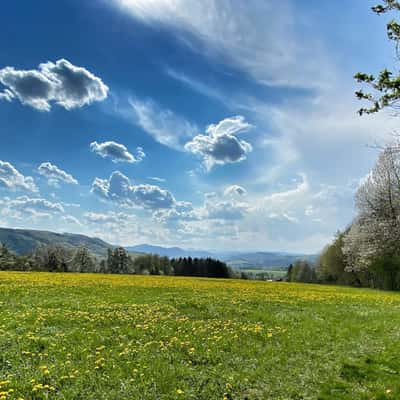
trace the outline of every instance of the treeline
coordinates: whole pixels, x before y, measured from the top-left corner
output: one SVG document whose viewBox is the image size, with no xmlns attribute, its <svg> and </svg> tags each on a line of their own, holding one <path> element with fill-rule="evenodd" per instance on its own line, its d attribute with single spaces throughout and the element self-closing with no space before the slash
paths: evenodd
<svg viewBox="0 0 400 400">
<path fill-rule="evenodd" d="M 338 232 L 333 242 L 324 249 L 318 259 L 311 275 L 309 269 L 301 266 L 292 266 L 288 272 L 288 280 L 327 283 L 392 290 L 400 290 L 400 144 L 396 144 L 387 147 L 382 151 L 375 166 L 359 186 L 355 196 L 357 215 L 351 225 L 343 232 Z M 309 277 L 306 281 L 305 276 Z"/>
<path fill-rule="evenodd" d="M 317 283 L 357 286 L 359 287 L 368 285 L 360 274 L 347 270 L 343 250 L 344 239 L 345 233 L 338 232 L 335 237 L 334 241 L 323 250 L 317 260 L 314 264 L 300 260 L 289 266 L 287 272 L 286 280 L 290 282 Z"/>
<path fill-rule="evenodd" d="M 400 259 L 395 256 L 376 256 L 372 258 L 368 268 L 355 268 L 349 263 L 347 258 L 349 255 L 345 253 L 345 246 L 351 227 L 344 232 L 338 232 L 335 237 L 332 243 L 327 245 L 318 258 L 315 264 L 311 264 L 305 261 L 299 261 L 289 266 L 286 278 L 287 281 L 294 282 L 331 284 L 344 285 L 358 287 L 365 287 L 390 290 L 400 290 Z"/>
<path fill-rule="evenodd" d="M 24 256 L 14 255 L 4 244 L 0 246 L 0 270 L 35 271 L 60 272 L 77 272 L 127 274 L 162 275 L 193 276 L 199 277 L 226 278 L 233 277 L 233 273 L 225 263 L 212 258 L 183 258 L 171 259 L 153 254 L 146 254 L 133 257 L 122 247 L 108 249 L 106 258 L 100 260 L 96 257 L 85 247 L 81 247 L 75 250 L 56 245 L 39 246 L 32 254 Z"/>
<path fill-rule="evenodd" d="M 342 233 L 338 233 L 333 243 L 324 250 L 317 265 L 317 269 L 322 280 L 327 282 L 391 290 L 400 290 L 400 147 L 398 143 L 387 147 L 382 151 L 375 166 L 359 187 L 355 196 L 357 215 L 350 227 Z"/>
<path fill-rule="evenodd" d="M 316 283 L 318 280 L 315 268 L 315 266 L 304 260 L 297 260 L 294 264 L 290 264 L 288 268 L 286 280 L 290 282 Z"/>
</svg>

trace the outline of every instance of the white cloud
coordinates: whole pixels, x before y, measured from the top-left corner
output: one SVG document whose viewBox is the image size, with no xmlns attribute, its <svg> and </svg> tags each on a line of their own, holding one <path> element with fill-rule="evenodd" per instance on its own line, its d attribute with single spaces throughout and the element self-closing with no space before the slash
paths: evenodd
<svg viewBox="0 0 400 400">
<path fill-rule="evenodd" d="M 7 88 L 3 94 L 5 99 L 9 101 L 15 97 L 19 99 L 22 104 L 28 105 L 40 111 L 49 111 L 53 102 L 63 107 L 68 110 L 90 104 L 96 101 L 101 101 L 107 98 L 109 88 L 103 83 L 101 79 L 82 67 L 78 67 L 63 58 L 54 63 L 49 61 L 45 63 L 40 64 L 36 70 L 18 70 L 13 67 L 8 66 L 0 70 L 0 82 Z"/>
<path fill-rule="evenodd" d="M 68 224 L 79 225 L 77 226 L 82 226 L 82 223 L 75 217 L 71 215 L 64 215 L 66 216 L 62 216 L 62 220 Z"/>
<path fill-rule="evenodd" d="M 135 99 L 130 101 L 133 113 L 133 122 L 142 128 L 143 130 L 149 134 L 158 142 L 174 149 L 182 150 L 182 145 L 187 138 L 191 137 L 197 133 L 198 131 L 197 127 L 182 117 L 176 114 L 172 110 L 162 108 L 153 101 L 142 101 L 138 99 Z"/>
<path fill-rule="evenodd" d="M 231 185 L 225 189 L 224 194 L 226 196 L 245 196 L 247 193 L 246 189 L 241 186 L 237 185 Z"/>
<path fill-rule="evenodd" d="M 58 186 L 60 182 L 64 182 L 64 183 L 77 185 L 78 181 L 70 174 L 53 164 L 49 162 L 44 162 L 38 167 L 38 171 L 40 175 L 44 176 L 48 180 L 48 184 L 52 186 Z"/>
<path fill-rule="evenodd" d="M 107 141 L 102 143 L 98 143 L 95 141 L 90 144 L 90 148 L 92 152 L 94 152 L 104 158 L 111 158 L 112 162 L 116 163 L 119 162 L 137 163 L 143 160 L 145 154 L 142 148 L 138 147 L 136 150 L 136 156 L 130 153 L 125 145 L 111 141 Z"/>
<path fill-rule="evenodd" d="M 246 159 L 247 154 L 253 150 L 251 144 L 243 140 L 238 139 L 235 135 L 250 129 L 251 125 L 245 121 L 244 116 L 236 116 L 224 119 L 217 124 L 212 124 L 207 127 L 205 136 L 201 134 L 196 136 L 185 145 L 185 149 L 190 152 L 201 157 L 207 170 L 209 170 L 215 165 L 223 165 L 229 163 L 233 163 L 240 162 Z"/>
<path fill-rule="evenodd" d="M 166 68 L 165 73 L 170 77 L 180 82 L 189 87 L 193 90 L 203 95 L 208 97 L 213 98 L 229 106 L 233 106 L 223 93 L 216 89 L 200 81 L 190 77 L 181 72 L 178 72 L 171 68 Z"/>
<path fill-rule="evenodd" d="M 103 226 L 111 226 L 116 228 L 123 225 L 127 224 L 131 224 L 135 217 L 134 215 L 121 212 L 96 213 L 94 212 L 87 212 L 83 214 L 85 219 L 88 223 Z"/>
<path fill-rule="evenodd" d="M 38 190 L 37 186 L 36 186 L 32 177 L 26 177 L 21 174 L 13 165 L 8 162 L 0 160 L 0 188 L 2 187 L 14 191 L 19 190 L 23 190 L 31 192 L 37 192 Z"/>
<path fill-rule="evenodd" d="M 104 199 L 121 203 L 130 206 L 137 206 L 153 210 L 173 208 L 176 204 L 176 201 L 173 195 L 168 191 L 163 189 L 158 186 L 145 184 L 134 185 L 129 178 L 118 171 L 114 171 L 111 175 L 109 179 L 104 179 L 96 178 L 93 183 L 91 191 Z"/>
<path fill-rule="evenodd" d="M 167 181 L 166 180 L 165 178 L 157 177 L 148 177 L 147 179 L 153 180 L 157 182 L 163 183 Z"/>
<path fill-rule="evenodd" d="M 287 204 L 291 201 L 296 201 L 298 198 L 303 196 L 309 192 L 310 186 L 306 174 L 302 173 L 299 174 L 302 179 L 302 181 L 298 183 L 296 187 L 283 191 L 279 192 L 275 192 L 264 197 L 265 203 L 282 204 Z"/>
<path fill-rule="evenodd" d="M 204 204 L 199 207 L 193 207 L 192 203 L 188 202 L 177 202 L 173 208 L 165 210 L 159 210 L 153 214 L 155 218 L 163 222 L 170 223 L 175 223 L 178 221 L 195 221 L 218 220 L 239 220 L 245 217 L 251 210 L 251 208 L 248 203 L 243 202 L 239 202 L 232 198 L 231 200 L 227 201 L 223 199 L 216 193 L 206 193 L 204 196 Z"/>
<path fill-rule="evenodd" d="M 206 215 L 205 213 L 206 218 L 210 219 L 233 220 L 237 220 L 241 219 L 250 211 L 250 207 L 247 203 L 243 203 L 232 201 L 215 201 L 217 202 L 206 201 L 205 205 Z"/>
<path fill-rule="evenodd" d="M 64 207 L 59 203 L 54 203 L 42 198 L 33 198 L 26 196 L 21 196 L 14 199 L 5 198 L 1 203 L 3 204 L 2 211 L 2 215 L 16 219 L 44 218 L 49 219 L 55 214 L 60 214 L 64 213 Z"/>
</svg>

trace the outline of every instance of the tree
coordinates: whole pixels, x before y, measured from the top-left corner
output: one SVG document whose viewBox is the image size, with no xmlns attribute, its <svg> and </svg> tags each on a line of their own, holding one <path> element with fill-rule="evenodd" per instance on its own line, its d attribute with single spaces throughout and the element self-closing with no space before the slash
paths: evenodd
<svg viewBox="0 0 400 400">
<path fill-rule="evenodd" d="M 81 247 L 76 250 L 76 251 L 72 259 L 71 265 L 73 270 L 76 272 L 95 272 L 96 268 L 96 263 L 97 265 L 95 258 L 90 254 L 89 250 L 85 247 Z"/>
<path fill-rule="evenodd" d="M 356 204 L 358 215 L 347 233 L 344 237 L 343 250 L 346 262 L 346 270 L 363 274 L 363 278 L 369 286 L 382 287 L 382 282 L 386 280 L 382 275 L 388 275 L 393 281 L 395 275 L 393 262 L 387 261 L 397 259 L 400 255 L 399 245 L 400 241 L 400 155 L 396 148 L 387 146 L 379 157 L 377 163 L 358 190 L 356 194 Z M 400 273 L 400 263 L 398 269 Z"/>
<path fill-rule="evenodd" d="M 286 278 L 288 282 L 294 281 L 293 280 L 293 264 L 290 264 L 287 271 L 287 275 Z"/>
<path fill-rule="evenodd" d="M 130 272 L 130 268 L 132 264 L 131 258 L 125 248 L 121 247 L 118 247 L 113 250 L 109 249 L 107 259 L 107 268 L 109 273 L 122 274 Z"/>
<path fill-rule="evenodd" d="M 309 283 L 316 282 L 316 276 L 315 269 L 307 261 L 303 260 L 297 260 L 293 265 L 289 266 L 290 274 L 288 274 L 288 280 L 291 282 L 298 282 Z M 289 269 L 288 272 L 289 273 Z"/>
<path fill-rule="evenodd" d="M 9 250 L 5 244 L 1 244 L 0 247 L 0 270 L 11 270 L 15 268 L 16 264 L 16 257 Z"/>
<path fill-rule="evenodd" d="M 316 263 L 316 272 L 319 280 L 323 282 L 332 283 L 345 283 L 348 281 L 347 276 L 348 274 L 345 270 L 345 260 L 342 249 L 344 240 L 344 233 L 338 231 L 332 243 L 325 247 L 318 259 Z"/>
<path fill-rule="evenodd" d="M 57 245 L 43 245 L 38 247 L 32 255 L 32 259 L 35 269 L 52 272 L 66 272 L 69 270 L 69 266 L 72 256 L 72 251 L 61 246 Z"/>
<path fill-rule="evenodd" d="M 387 69 L 383 69 L 377 76 L 370 74 L 358 72 L 354 77 L 359 83 L 364 83 L 372 89 L 373 93 L 366 92 L 361 89 L 356 92 L 357 99 L 366 100 L 373 104 L 369 107 L 363 107 L 359 109 L 359 115 L 375 113 L 387 107 L 395 107 L 400 99 L 400 74 L 391 72 Z M 396 20 L 392 20 L 386 25 L 388 39 L 395 43 L 397 59 L 399 57 L 400 33 L 400 25 Z M 391 11 L 400 11 L 400 2 L 392 0 L 383 0 L 381 4 L 372 7 L 372 10 L 378 15 L 387 13 Z"/>
</svg>

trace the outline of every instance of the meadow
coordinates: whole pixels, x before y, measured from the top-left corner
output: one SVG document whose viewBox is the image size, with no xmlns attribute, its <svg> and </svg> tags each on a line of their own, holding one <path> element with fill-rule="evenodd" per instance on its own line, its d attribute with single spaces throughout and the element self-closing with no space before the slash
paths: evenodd
<svg viewBox="0 0 400 400">
<path fill-rule="evenodd" d="M 377 399 L 400 399 L 400 294 L 342 287 L 290 283 L 120 275 L 0 272 L 0 400 L 79 399 L 85 400 L 160 399 Z"/>
</svg>

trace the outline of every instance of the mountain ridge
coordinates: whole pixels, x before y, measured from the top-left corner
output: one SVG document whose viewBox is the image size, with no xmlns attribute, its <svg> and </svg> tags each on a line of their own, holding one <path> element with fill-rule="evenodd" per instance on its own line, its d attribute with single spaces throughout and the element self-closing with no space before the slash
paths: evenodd
<svg viewBox="0 0 400 400">
<path fill-rule="evenodd" d="M 0 228 L 0 243 L 5 244 L 10 250 L 19 255 L 29 254 L 33 251 L 40 245 L 61 245 L 68 248 L 76 248 L 82 246 L 86 246 L 95 256 L 105 257 L 107 253 L 107 249 L 115 247 L 99 238 L 86 236 L 82 234 L 64 233 L 60 233 L 44 230 L 23 229 L 5 228 Z"/>
</svg>

